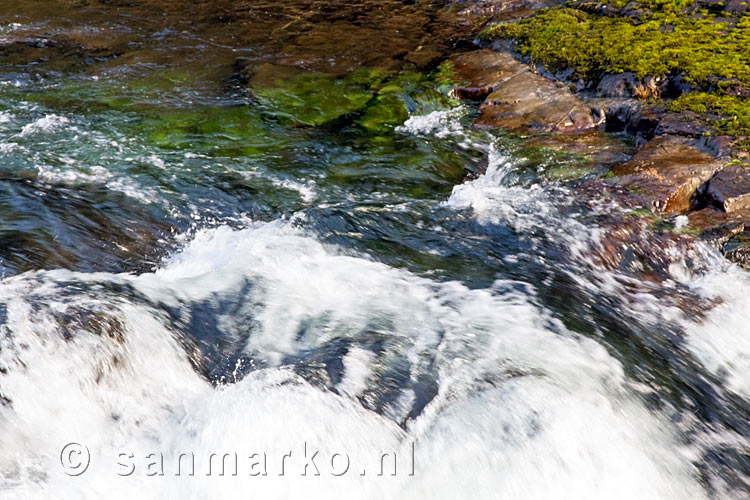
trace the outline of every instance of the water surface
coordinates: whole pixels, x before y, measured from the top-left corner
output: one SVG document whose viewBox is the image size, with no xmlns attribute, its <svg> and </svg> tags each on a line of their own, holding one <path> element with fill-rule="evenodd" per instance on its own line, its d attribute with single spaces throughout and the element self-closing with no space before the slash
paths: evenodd
<svg viewBox="0 0 750 500">
<path fill-rule="evenodd" d="M 342 490 L 364 498 L 740 498 L 747 497 L 749 413 L 747 275 L 699 244 L 688 252 L 675 246 L 671 265 L 649 270 L 638 254 L 615 270 L 602 262 L 613 221 L 629 215 L 605 196 L 583 199 L 577 186 L 631 153 L 628 138 L 609 136 L 607 153 L 594 159 L 538 145 L 540 141 L 470 128 L 477 109 L 451 99 L 446 56 L 471 47 L 471 23 L 440 2 L 288 2 L 0 2 L 0 329 L 0 487 L 3 498 L 223 498 L 232 495 L 332 497 Z M 60 465 L 60 450 L 70 442 L 86 444 L 92 461 L 84 474 L 70 478 Z M 238 453 L 241 468 L 237 477 L 204 473 L 210 453 Z M 302 477 L 304 444 L 321 451 L 321 476 Z M 201 474 L 176 477 L 174 456 L 194 452 Z M 251 477 L 248 454 L 268 453 L 268 476 Z M 331 454 L 348 453 L 352 470 L 340 478 L 331 474 Z M 397 454 L 398 474 L 377 476 L 381 453 Z M 164 476 L 147 476 L 151 452 L 165 455 Z M 134 473 L 121 478 L 120 453 L 133 454 Z M 286 475 L 279 477 L 279 461 L 288 450 L 294 454 Z"/>
</svg>

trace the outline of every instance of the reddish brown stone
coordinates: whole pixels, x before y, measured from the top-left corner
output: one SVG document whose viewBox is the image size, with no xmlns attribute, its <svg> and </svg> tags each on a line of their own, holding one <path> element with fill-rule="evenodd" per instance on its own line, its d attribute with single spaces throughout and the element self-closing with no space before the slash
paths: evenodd
<svg viewBox="0 0 750 500">
<path fill-rule="evenodd" d="M 503 128 L 510 131 L 525 132 L 531 131 L 536 132 L 569 131 L 575 132 L 590 131 L 599 127 L 604 121 L 603 113 L 593 111 L 591 107 L 573 95 L 570 90 L 530 71 L 522 71 L 497 85 L 494 91 L 480 107 L 480 115 L 474 125 L 481 128 Z"/>
<path fill-rule="evenodd" d="M 451 91 L 451 96 L 455 98 L 477 101 L 483 101 L 494 90 L 492 86 L 485 86 L 483 87 L 457 87 Z"/>
<path fill-rule="evenodd" d="M 638 151 L 631 160 L 616 167 L 611 171 L 614 176 L 609 182 L 625 187 L 637 195 L 656 212 L 665 213 L 680 213 L 688 211 L 691 206 L 691 200 L 696 190 L 721 168 L 721 162 L 697 147 L 695 141 L 682 137 L 667 135 L 655 138 Z"/>
<path fill-rule="evenodd" d="M 500 52 L 489 50 L 479 50 L 461 54 L 450 59 L 455 76 L 459 80 L 461 87 L 472 88 L 483 88 L 488 87 L 492 89 L 498 84 L 527 69 L 527 66 L 514 59 L 512 55 L 506 52 Z"/>
<path fill-rule="evenodd" d="M 730 165 L 717 173 L 709 182 L 707 191 L 707 195 L 711 203 L 729 213 L 745 209 L 750 209 L 750 167 L 737 165 Z"/>
</svg>

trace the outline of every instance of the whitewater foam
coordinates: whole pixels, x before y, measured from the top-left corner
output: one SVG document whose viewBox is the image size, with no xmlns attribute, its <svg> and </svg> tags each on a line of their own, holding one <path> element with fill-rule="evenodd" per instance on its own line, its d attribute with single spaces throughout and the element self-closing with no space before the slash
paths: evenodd
<svg viewBox="0 0 750 500">
<path fill-rule="evenodd" d="M 701 498 L 692 466 L 668 421 L 646 409 L 627 387 L 621 367 L 598 343 L 572 334 L 530 301 L 532 291 L 513 292 L 510 283 L 500 282 L 488 290 L 471 290 L 456 282 L 438 283 L 328 247 L 280 221 L 237 231 L 225 227 L 203 231 L 157 272 L 136 277 L 54 271 L 32 273 L 5 280 L 0 286 L 0 294 L 7 303 L 7 320 L 1 342 L 3 395 L 13 403 L 0 407 L 0 441 L 5 449 L 1 462 L 7 498 L 40 498 L 55 490 L 56 498 L 182 498 L 224 497 L 251 490 L 264 497 L 283 498 L 303 492 L 310 498 L 329 498 L 343 488 L 357 488 L 362 498 L 412 498 L 418 494 L 450 499 L 468 492 L 482 498 Z M 358 465 L 392 449 L 405 456 L 414 442 L 415 475 L 321 477 L 284 476 L 165 477 L 117 476 L 116 455 L 125 449 L 142 458 L 154 451 L 168 455 L 184 449 L 205 456 L 212 451 L 265 450 L 274 457 L 305 442 L 329 453 L 344 449 Z M 233 385 L 214 388 L 193 371 L 189 358 L 201 355 L 181 346 L 162 307 L 178 308 L 188 321 L 194 303 L 218 311 L 216 324 L 223 338 L 246 338 L 243 351 L 269 364 Z M 314 351 L 335 338 L 349 342 L 339 396 L 309 383 L 282 366 L 286 358 Z M 60 450 L 67 440 L 85 442 L 92 455 L 91 469 L 73 481 L 60 470 Z M 437 391 L 416 419 L 405 420 L 427 378 L 433 381 Z M 398 391 L 377 414 L 362 403 L 385 389 Z M 400 365 L 407 379 L 395 388 L 388 379 Z M 233 298 L 232 315 L 218 312 Z"/>
<path fill-rule="evenodd" d="M 71 122 L 67 117 L 54 114 L 47 114 L 45 116 L 25 125 L 22 129 L 19 135 L 25 137 L 40 133 L 52 133 L 63 129 Z"/>
</svg>

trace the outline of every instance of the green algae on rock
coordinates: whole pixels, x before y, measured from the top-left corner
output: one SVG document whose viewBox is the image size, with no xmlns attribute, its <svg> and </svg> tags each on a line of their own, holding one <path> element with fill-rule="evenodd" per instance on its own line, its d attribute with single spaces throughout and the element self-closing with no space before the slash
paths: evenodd
<svg viewBox="0 0 750 500">
<path fill-rule="evenodd" d="M 280 138 L 271 133 L 256 112 L 249 106 L 199 106 L 185 109 L 161 110 L 157 113 L 150 113 L 138 124 L 138 128 L 145 133 L 149 141 L 159 147 L 169 149 L 187 149 L 200 153 L 223 156 L 242 156 L 255 155 L 274 147 Z"/>
<path fill-rule="evenodd" d="M 350 116 L 355 123 L 369 131 L 384 132 L 402 124 L 410 114 L 424 114 L 454 106 L 458 103 L 447 96 L 447 92 L 435 78 L 415 71 L 389 71 L 378 68 L 361 68 L 343 77 L 321 73 L 302 71 L 295 68 L 264 64 L 253 70 L 249 83 L 253 96 L 261 105 L 265 111 L 286 125 L 320 126 Z"/>
<path fill-rule="evenodd" d="M 276 117 L 284 123 L 298 125 L 315 126 L 330 122 L 342 116 L 362 109 L 372 98 L 373 92 L 350 80 L 335 77 L 326 74 L 306 71 L 284 78 L 274 79 L 271 85 L 263 87 L 258 85 L 253 88 L 254 96 L 267 112 Z"/>
</svg>

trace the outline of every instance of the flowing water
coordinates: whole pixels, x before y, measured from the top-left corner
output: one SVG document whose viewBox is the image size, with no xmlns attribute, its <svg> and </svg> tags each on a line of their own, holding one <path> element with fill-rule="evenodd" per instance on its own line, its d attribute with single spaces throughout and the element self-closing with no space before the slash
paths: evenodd
<svg viewBox="0 0 750 500">
<path fill-rule="evenodd" d="M 532 145 L 528 139 L 470 129 L 476 109 L 449 99 L 441 57 L 468 44 L 458 12 L 437 2 L 82 2 L 0 1 L 0 471 L 0 498 L 124 498 L 335 497 L 340 491 L 357 498 L 747 498 L 750 485 L 750 325 L 749 277 L 706 246 L 664 249 L 674 257 L 656 281 L 634 263 L 613 270 L 600 260 L 612 219 L 625 211 L 603 196 L 582 201 L 569 172 L 584 169 L 593 177 L 630 151 L 626 138 L 610 137 L 607 155 L 594 161 Z M 179 454 L 194 456 L 195 475 L 188 474 Z M 223 476 L 211 454 L 229 457 Z"/>
</svg>

